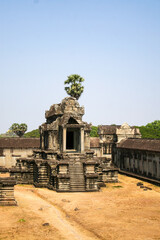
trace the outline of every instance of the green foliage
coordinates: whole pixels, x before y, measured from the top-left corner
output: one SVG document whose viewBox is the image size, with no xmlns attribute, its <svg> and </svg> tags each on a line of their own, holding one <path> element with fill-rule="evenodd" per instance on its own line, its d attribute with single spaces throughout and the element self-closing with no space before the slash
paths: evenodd
<svg viewBox="0 0 160 240">
<path fill-rule="evenodd" d="M 80 75 L 75 74 L 68 76 L 68 78 L 64 83 L 64 84 L 68 84 L 70 86 L 65 87 L 65 89 L 68 95 L 69 95 L 76 98 L 78 100 L 82 93 L 83 93 L 84 89 L 84 87 L 80 84 L 85 81 L 84 80 Z"/>
<path fill-rule="evenodd" d="M 152 138 L 157 139 L 155 138 L 160 138 L 160 130 L 156 130 L 145 126 L 140 126 L 142 127 L 139 127 L 142 137 L 143 138 Z"/>
<path fill-rule="evenodd" d="M 21 219 L 17 222 L 26 222 L 26 220 L 25 219 Z"/>
<path fill-rule="evenodd" d="M 37 130 L 33 130 L 24 134 L 24 137 L 29 138 L 39 138 L 40 136 L 39 129 L 35 129 Z"/>
<path fill-rule="evenodd" d="M 115 186 L 112 186 L 112 188 L 123 188 L 123 186 L 119 185 Z"/>
<path fill-rule="evenodd" d="M 149 123 L 145 126 L 142 126 L 138 127 L 140 130 L 142 137 L 143 138 L 152 138 L 157 139 L 155 138 L 160 138 L 160 120 L 156 120 L 156 121 Z"/>
<path fill-rule="evenodd" d="M 151 129 L 158 130 L 159 132 L 160 128 L 160 120 L 155 120 L 154 122 L 150 123 L 147 124 L 146 127 Z"/>
<path fill-rule="evenodd" d="M 22 137 L 27 130 L 27 125 L 24 123 L 21 124 L 16 123 L 12 124 L 12 125 L 9 130 L 16 134 L 17 136 Z"/>
<path fill-rule="evenodd" d="M 98 132 L 98 127 L 96 126 L 92 126 L 91 129 L 90 136 L 93 137 L 99 137 Z"/>
</svg>

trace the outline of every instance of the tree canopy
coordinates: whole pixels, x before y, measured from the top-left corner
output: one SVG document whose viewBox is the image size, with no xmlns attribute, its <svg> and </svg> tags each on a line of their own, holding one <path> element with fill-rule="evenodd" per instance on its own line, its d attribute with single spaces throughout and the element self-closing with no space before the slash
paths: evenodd
<svg viewBox="0 0 160 240">
<path fill-rule="evenodd" d="M 153 122 L 149 123 L 145 126 L 142 126 L 138 127 L 140 130 L 142 137 L 143 138 L 160 138 L 160 120 L 156 120 Z"/>
<path fill-rule="evenodd" d="M 82 94 L 84 90 L 84 86 L 81 85 L 82 82 L 84 82 L 84 80 L 80 75 L 74 74 L 67 77 L 69 78 L 64 82 L 64 84 L 68 84 L 67 88 L 66 86 L 65 89 L 66 91 L 68 95 L 69 95 L 76 98 L 78 100 L 81 95 Z"/>
<path fill-rule="evenodd" d="M 98 132 L 98 127 L 96 126 L 92 126 L 91 128 L 90 137 L 99 137 Z"/>
<path fill-rule="evenodd" d="M 12 126 L 10 127 L 10 131 L 11 131 L 17 135 L 17 136 L 22 137 L 27 130 L 27 125 L 24 123 L 21 124 L 16 123 L 12 124 Z"/>
<path fill-rule="evenodd" d="M 34 129 L 36 130 L 33 130 L 24 134 L 24 138 L 25 137 L 31 138 L 29 137 L 34 138 L 39 138 L 40 136 L 39 129 Z"/>
</svg>

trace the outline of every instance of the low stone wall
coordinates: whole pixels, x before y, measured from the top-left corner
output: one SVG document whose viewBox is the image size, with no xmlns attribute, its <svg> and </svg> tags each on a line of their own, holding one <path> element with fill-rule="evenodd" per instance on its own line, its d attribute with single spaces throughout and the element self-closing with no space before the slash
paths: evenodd
<svg viewBox="0 0 160 240">
<path fill-rule="evenodd" d="M 118 169 L 104 169 L 102 172 L 102 181 L 105 183 L 114 183 L 118 182 Z"/>
<path fill-rule="evenodd" d="M 15 179 L 10 177 L 1 177 L 0 180 L 0 206 L 16 206 L 17 204 L 17 203 L 14 196 L 14 186 L 16 183 Z"/>
</svg>

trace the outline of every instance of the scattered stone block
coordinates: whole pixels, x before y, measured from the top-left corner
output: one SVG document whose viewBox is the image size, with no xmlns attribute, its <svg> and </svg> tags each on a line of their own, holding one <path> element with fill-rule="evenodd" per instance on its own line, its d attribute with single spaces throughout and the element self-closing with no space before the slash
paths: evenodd
<svg viewBox="0 0 160 240">
<path fill-rule="evenodd" d="M 73 210 L 75 211 L 78 211 L 79 209 L 77 207 Z"/>
<path fill-rule="evenodd" d="M 142 186 L 144 184 L 142 182 L 138 182 L 137 185 L 138 186 Z"/>
<path fill-rule="evenodd" d="M 45 224 L 42 224 L 42 226 L 49 226 L 51 224 L 47 223 L 43 223 Z"/>
</svg>

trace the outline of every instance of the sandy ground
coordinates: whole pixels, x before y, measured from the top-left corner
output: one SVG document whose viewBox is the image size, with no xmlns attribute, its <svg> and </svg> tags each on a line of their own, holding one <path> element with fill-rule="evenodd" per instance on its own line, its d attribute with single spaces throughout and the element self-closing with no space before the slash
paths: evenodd
<svg viewBox="0 0 160 240">
<path fill-rule="evenodd" d="M 144 182 L 144 185 L 152 188 L 152 190 L 145 191 L 136 185 L 139 180 L 121 175 L 119 175 L 120 183 L 112 184 L 107 184 L 107 188 L 102 188 L 100 192 L 88 193 L 59 193 L 46 189 L 37 189 L 31 186 L 25 186 L 19 185 L 15 187 L 15 196 L 19 206 L 13 207 L 0 207 L 0 240 L 42 240 L 73 239 L 84 240 L 108 239 L 139 240 L 160 240 L 160 188 Z M 44 227 L 44 223 L 48 223 Z"/>
</svg>

